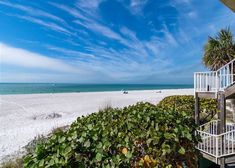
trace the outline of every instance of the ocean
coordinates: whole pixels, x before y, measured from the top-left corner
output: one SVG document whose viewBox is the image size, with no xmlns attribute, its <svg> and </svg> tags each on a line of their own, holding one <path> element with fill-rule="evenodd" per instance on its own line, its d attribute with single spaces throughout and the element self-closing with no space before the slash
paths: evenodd
<svg viewBox="0 0 235 168">
<path fill-rule="evenodd" d="M 109 91 L 134 90 L 152 90 L 171 89 L 192 88 L 193 88 L 193 85 L 173 85 L 153 84 L 72 84 L 52 83 L 0 83 L 0 93 L 1 95 L 12 94 L 23 94 L 44 93 L 61 93 L 82 92 L 94 92 Z"/>
</svg>

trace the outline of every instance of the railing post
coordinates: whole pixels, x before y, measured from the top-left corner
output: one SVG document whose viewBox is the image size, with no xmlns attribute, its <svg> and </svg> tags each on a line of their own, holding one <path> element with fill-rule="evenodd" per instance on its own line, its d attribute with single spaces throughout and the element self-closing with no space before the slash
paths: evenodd
<svg viewBox="0 0 235 168">
<path fill-rule="evenodd" d="M 227 82 L 225 87 L 229 86 L 229 63 L 226 67 L 226 77 L 227 79 L 226 80 Z"/>
<path fill-rule="evenodd" d="M 216 84 L 216 92 L 220 91 L 219 90 L 219 79 L 218 72 L 216 72 L 216 82 L 215 80 Z"/>
<path fill-rule="evenodd" d="M 233 60 L 231 67 L 232 80 L 232 84 L 234 81 L 234 68 L 233 70 L 234 66 L 234 62 Z"/>
<path fill-rule="evenodd" d="M 201 91 L 201 82 L 202 84 L 201 79 L 201 73 L 199 73 L 199 87 L 200 89 L 199 90 Z"/>
<path fill-rule="evenodd" d="M 218 147 L 219 149 L 218 140 L 219 136 L 216 135 L 215 137 L 216 139 L 215 138 L 216 142 L 216 157 L 218 158 L 219 157 L 219 153 L 217 152 L 219 152 Z"/>
<path fill-rule="evenodd" d="M 194 73 L 194 93 L 196 93 L 196 87 L 197 89 L 196 82 L 196 73 Z M 195 95 L 194 94 L 194 96 L 195 96 Z"/>
<path fill-rule="evenodd" d="M 225 168 L 226 166 L 225 162 L 225 158 L 223 156 L 220 160 L 220 168 Z"/>
<path fill-rule="evenodd" d="M 219 134 L 221 134 L 225 132 L 226 130 L 226 104 L 225 100 L 226 101 L 225 97 L 224 92 L 220 92 L 219 96 L 220 102 L 219 100 L 220 104 L 220 113 L 219 117 L 220 119 L 219 130 Z M 224 150 L 224 135 L 219 138 L 221 138 L 220 141 L 221 145 L 220 143 L 220 155 L 223 155 L 225 151 Z M 221 160 L 223 159 L 222 157 Z"/>
<path fill-rule="evenodd" d="M 200 108 L 199 101 L 199 97 L 197 91 L 195 94 L 195 111 L 194 116 L 196 125 L 197 124 L 199 124 L 199 119 L 200 121 L 199 116 Z"/>
<path fill-rule="evenodd" d="M 223 92 L 220 92 L 220 134 L 225 132 L 226 130 L 226 103 L 225 96 Z"/>
</svg>

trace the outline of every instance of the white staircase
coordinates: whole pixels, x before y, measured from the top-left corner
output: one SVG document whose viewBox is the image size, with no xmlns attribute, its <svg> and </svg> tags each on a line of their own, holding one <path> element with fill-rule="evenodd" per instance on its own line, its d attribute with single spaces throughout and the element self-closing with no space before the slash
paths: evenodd
<svg viewBox="0 0 235 168">
<path fill-rule="evenodd" d="M 201 125 L 197 131 L 197 133 L 201 136 L 201 140 L 202 140 L 198 145 L 197 147 L 200 151 L 210 155 L 216 158 L 216 160 L 221 157 L 222 157 L 235 154 L 235 123 L 227 124 L 226 125 L 226 129 L 225 133 L 218 134 L 219 122 L 219 120 L 214 120 L 202 125 Z"/>
<path fill-rule="evenodd" d="M 225 129 L 222 134 L 219 131 L 220 120 L 214 120 L 202 125 L 201 125 L 197 131 L 197 134 L 200 135 L 202 141 L 198 145 L 197 147 L 202 153 L 207 154 L 215 158 L 217 164 L 219 158 L 230 156 L 235 156 L 235 123 L 226 123 Z M 234 93 L 235 75 L 235 59 L 234 59 L 216 71 L 204 72 L 198 72 L 194 73 L 194 87 L 195 93 L 207 95 L 212 94 L 216 98 L 218 98 L 218 92 L 231 92 L 231 87 Z M 235 113 L 234 110 L 232 110 L 232 117 Z M 233 107 L 227 107 L 230 111 Z M 223 119 L 223 123 L 226 119 L 226 115 Z M 234 122 L 234 116 L 233 119 Z"/>
</svg>

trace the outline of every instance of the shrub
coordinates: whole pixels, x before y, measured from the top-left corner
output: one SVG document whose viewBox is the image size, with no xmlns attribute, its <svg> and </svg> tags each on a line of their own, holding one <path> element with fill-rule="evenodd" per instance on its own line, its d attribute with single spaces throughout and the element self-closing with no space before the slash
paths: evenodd
<svg viewBox="0 0 235 168">
<path fill-rule="evenodd" d="M 56 132 L 50 136 L 46 142 L 37 145 L 34 153 L 27 155 L 24 159 L 24 166 L 27 167 L 110 167 L 153 167 L 157 166 L 161 167 L 174 167 L 181 166 L 196 167 L 197 161 L 197 156 L 195 148 L 195 144 L 198 142 L 198 138 L 194 134 L 196 127 L 192 118 L 185 112 L 180 112 L 170 111 L 166 113 L 158 108 L 154 105 L 147 103 L 137 103 L 139 104 L 119 109 L 114 109 L 110 108 L 90 115 L 86 117 L 80 117 L 72 124 L 68 130 L 64 131 Z"/>
<path fill-rule="evenodd" d="M 195 110 L 194 109 L 195 101 L 194 96 L 188 95 L 178 96 L 178 95 L 176 96 L 170 96 L 165 98 L 161 101 L 159 103 L 157 106 L 162 109 L 167 110 L 174 110 L 179 112 L 182 111 L 186 112 L 190 115 L 194 115 L 193 114 Z M 200 102 L 199 100 L 200 106 L 200 114 L 201 122 L 206 122 L 212 119 L 217 112 L 217 103 L 216 99 L 210 99 L 200 98 Z"/>
<path fill-rule="evenodd" d="M 42 135 L 40 135 L 36 137 L 25 146 L 24 148 L 27 154 L 28 153 L 33 153 L 35 150 L 38 144 L 45 143 L 47 141 L 47 137 Z"/>
</svg>

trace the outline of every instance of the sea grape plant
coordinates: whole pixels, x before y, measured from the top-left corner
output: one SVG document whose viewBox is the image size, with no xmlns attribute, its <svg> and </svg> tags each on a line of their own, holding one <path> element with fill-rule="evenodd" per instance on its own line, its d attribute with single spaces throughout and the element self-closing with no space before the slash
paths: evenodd
<svg viewBox="0 0 235 168">
<path fill-rule="evenodd" d="M 194 110 L 195 100 L 194 96 L 190 95 L 176 95 L 174 96 L 170 96 L 166 97 L 161 101 L 157 104 L 158 108 L 159 108 L 163 109 L 167 111 L 172 110 L 180 112 L 181 111 L 187 112 L 188 114 L 193 116 Z M 200 114 L 201 122 L 207 122 L 213 118 L 215 118 L 218 111 L 217 103 L 216 99 L 204 98 L 200 98 L 199 105 L 200 103 Z"/>
<path fill-rule="evenodd" d="M 172 110 L 167 112 L 150 103 L 138 103 L 138 104 L 126 107 L 122 109 L 110 108 L 89 115 L 85 117 L 80 117 L 65 131 L 57 131 L 48 138 L 47 141 L 37 145 L 35 150 L 24 157 L 24 167 L 67 167 L 82 167 L 86 168 L 95 167 L 120 167 L 127 168 L 131 167 L 135 168 L 144 167 L 197 167 L 197 152 L 194 146 L 198 143 L 199 139 L 194 133 L 197 127 L 194 123 L 192 116 L 183 111 L 178 112 Z"/>
</svg>

